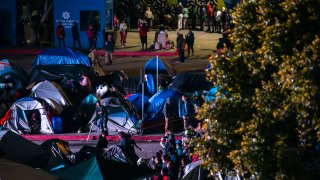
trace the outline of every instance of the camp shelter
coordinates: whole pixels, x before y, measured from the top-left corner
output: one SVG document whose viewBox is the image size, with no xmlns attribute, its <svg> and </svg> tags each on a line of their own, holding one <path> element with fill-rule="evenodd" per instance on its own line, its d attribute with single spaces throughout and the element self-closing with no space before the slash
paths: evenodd
<svg viewBox="0 0 320 180">
<path fill-rule="evenodd" d="M 88 96 L 83 99 L 79 106 L 79 110 L 80 112 L 85 114 L 89 117 L 91 117 L 95 110 L 97 100 L 98 100 L 96 96 L 93 94 L 89 94 Z"/>
<path fill-rule="evenodd" d="M 72 64 L 72 65 L 76 64 L 80 64 L 84 65 L 88 67 L 91 67 L 91 62 L 89 58 L 85 55 L 79 51 L 74 50 L 69 48 L 50 48 L 45 51 L 36 57 L 34 61 L 33 62 L 32 67 L 38 66 L 41 65 L 61 65 Z"/>
<path fill-rule="evenodd" d="M 3 154 L 3 158 L 23 164 L 35 168 L 39 168 L 47 170 L 62 164 L 64 163 L 58 159 L 55 158 L 51 153 L 51 151 L 26 139 L 21 136 L 16 134 L 11 131 L 7 131 L 2 137 L 0 141 L 0 150 Z M 16 172 L 19 173 L 21 172 Z"/>
<path fill-rule="evenodd" d="M 213 85 L 212 84 L 211 82 L 207 81 L 206 76 L 206 72 L 203 70 L 188 70 L 190 71 L 185 71 L 177 73 L 175 77 L 173 77 L 172 82 L 169 86 L 168 89 L 170 89 L 183 93 L 191 93 L 197 91 L 202 91 L 206 90 L 207 91 L 211 89 Z"/>
<path fill-rule="evenodd" d="M 168 75 L 173 76 L 176 74 L 176 70 L 172 67 L 168 65 L 168 64 L 161 60 L 157 57 L 154 57 L 150 59 L 144 64 L 144 74 L 164 74 Z"/>
<path fill-rule="evenodd" d="M 2 86 L 3 87 L 8 86 L 10 85 L 7 83 L 12 83 L 12 89 L 15 90 L 22 88 L 26 85 L 28 79 L 28 75 L 23 68 L 12 62 L 6 59 L 0 61 L 0 90 Z"/>
<path fill-rule="evenodd" d="M 69 180 L 80 179 L 108 180 L 121 179 L 132 179 L 137 178 L 141 176 L 149 174 L 153 172 L 150 168 L 142 167 L 137 166 L 110 160 L 95 157 L 91 157 L 93 158 L 75 164 L 67 167 L 52 171 L 50 173 L 63 179 Z"/>
<path fill-rule="evenodd" d="M 53 100 L 59 104 L 63 107 L 67 107 L 71 105 L 71 103 L 67 96 L 62 89 L 59 84 L 53 82 L 47 81 L 43 81 L 38 83 L 32 88 L 31 92 L 32 92 L 30 96 L 33 97 L 45 99 L 43 98 L 49 98 Z"/>
<path fill-rule="evenodd" d="M 183 180 L 208 180 L 213 178 L 208 176 L 209 171 L 202 165 L 203 161 L 199 160 L 186 165 L 185 169 L 184 170 L 184 175 L 182 179 Z"/>
<path fill-rule="evenodd" d="M 111 98 L 106 98 L 101 100 L 101 105 L 106 106 L 108 110 L 108 131 L 111 132 L 123 131 L 133 133 L 135 134 L 139 132 L 139 123 L 140 117 L 138 111 L 128 100 L 120 98 L 114 97 L 109 97 Z M 94 113 L 90 120 L 89 124 L 87 125 L 92 126 L 91 122 L 92 123 L 96 125 L 96 114 Z"/>
<path fill-rule="evenodd" d="M 142 94 L 140 93 L 134 93 L 136 94 L 131 94 L 126 97 L 127 100 L 129 101 L 136 107 L 140 114 L 141 114 L 142 110 L 142 108 L 145 108 L 145 110 L 148 106 L 148 102 L 149 104 L 148 100 L 151 98 L 147 96 L 142 96 Z"/>
<path fill-rule="evenodd" d="M 181 99 L 181 95 L 179 92 L 169 89 L 164 90 L 160 91 L 150 98 L 148 102 L 149 102 L 148 108 L 146 110 L 146 116 L 143 121 L 143 132 L 147 133 L 148 132 L 163 132 L 164 126 L 165 121 L 164 120 L 163 109 L 166 98 L 168 97 L 172 98 L 176 112 L 178 112 L 178 104 L 180 97 Z"/>
<path fill-rule="evenodd" d="M 51 117 L 55 115 L 55 113 L 50 106 L 44 100 L 36 98 L 31 98 L 27 97 L 29 98 L 24 98 L 20 99 L 13 103 L 13 104 L 7 112 L 5 116 L 1 119 L 0 123 L 3 127 L 8 129 L 18 134 L 26 134 L 31 133 L 36 130 L 38 133 L 49 134 L 53 133 L 53 130 L 51 126 Z M 31 121 L 31 117 L 34 112 L 37 116 L 37 122 Z M 40 124 L 38 128 L 34 129 L 30 126 L 36 123 Z"/>
<path fill-rule="evenodd" d="M 13 180 L 17 179 L 22 180 L 39 179 L 52 180 L 58 180 L 59 178 L 53 175 L 52 175 L 45 171 L 40 169 L 36 169 L 23 164 L 22 164 L 12 161 L 6 159 L 0 158 L 0 179 L 9 180 Z"/>
</svg>

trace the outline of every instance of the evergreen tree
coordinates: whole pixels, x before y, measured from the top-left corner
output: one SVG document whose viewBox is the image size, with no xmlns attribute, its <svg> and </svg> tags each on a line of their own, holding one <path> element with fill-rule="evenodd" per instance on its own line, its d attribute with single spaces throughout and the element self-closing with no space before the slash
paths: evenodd
<svg viewBox="0 0 320 180">
<path fill-rule="evenodd" d="M 236 170 L 245 177 L 254 177 L 258 179 L 312 179 L 317 177 L 320 170 L 319 142 L 320 136 L 320 44 L 320 0 L 245 0 L 234 9 L 233 15 L 236 27 L 229 34 L 234 47 L 228 56 L 219 56 L 211 60 L 212 68 L 208 73 L 208 79 L 221 87 L 216 100 L 205 104 L 200 110 L 198 118 L 205 119 L 204 129 L 205 133 L 204 139 L 198 139 L 194 141 L 195 151 L 199 153 L 207 167 L 214 173 L 227 170 Z M 220 96 L 222 90 L 229 91 L 224 96 Z"/>
</svg>

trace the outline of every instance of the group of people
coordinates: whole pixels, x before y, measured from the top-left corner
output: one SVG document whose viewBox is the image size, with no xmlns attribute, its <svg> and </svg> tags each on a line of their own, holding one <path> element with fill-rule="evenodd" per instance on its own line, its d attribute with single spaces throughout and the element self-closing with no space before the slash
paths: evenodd
<svg viewBox="0 0 320 180">
<path fill-rule="evenodd" d="M 98 31 L 96 27 L 94 25 L 90 24 L 89 24 L 86 30 L 86 34 L 88 38 L 89 44 L 89 50 L 96 49 L 97 47 L 97 39 Z M 82 48 L 81 42 L 80 39 L 80 34 L 77 21 L 74 21 L 71 29 L 73 41 L 73 48 L 77 48 L 75 47 L 78 46 L 78 48 Z M 58 39 L 58 43 L 59 47 L 66 47 L 65 40 L 66 34 L 65 29 L 61 22 L 59 21 L 56 28 L 56 35 Z"/>
</svg>

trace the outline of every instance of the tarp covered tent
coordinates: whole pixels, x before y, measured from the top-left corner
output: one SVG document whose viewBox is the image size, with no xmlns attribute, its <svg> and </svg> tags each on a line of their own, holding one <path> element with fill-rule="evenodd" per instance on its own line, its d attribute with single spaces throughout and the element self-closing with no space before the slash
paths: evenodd
<svg viewBox="0 0 320 180">
<path fill-rule="evenodd" d="M 90 94 L 85 98 L 83 99 L 79 106 L 79 111 L 82 113 L 86 114 L 86 116 L 91 117 L 93 114 L 95 110 L 97 100 L 98 100 L 96 96 L 94 94 Z"/>
<path fill-rule="evenodd" d="M 153 57 L 145 63 L 144 68 L 144 73 L 147 74 L 157 74 L 158 71 L 158 74 L 164 74 L 168 75 L 173 76 L 176 74 L 176 70 L 172 67 L 167 64 L 158 58 L 157 57 Z"/>
<path fill-rule="evenodd" d="M 123 179 L 133 179 L 138 178 L 144 175 L 150 174 L 154 172 L 150 169 L 143 167 L 136 166 L 125 163 L 94 157 L 92 158 L 77 164 L 56 170 L 50 172 L 50 173 L 63 179 L 69 180 L 80 179 L 90 179 L 99 180 L 106 179 L 104 180 Z"/>
<path fill-rule="evenodd" d="M 0 125 L 18 134 L 25 134 L 31 133 L 33 129 L 30 126 L 35 123 L 40 123 L 39 129 L 39 133 L 48 134 L 52 134 L 53 130 L 51 126 L 51 119 L 55 114 L 51 107 L 47 104 L 45 100 L 32 98 L 22 98 L 15 102 L 10 108 L 7 112 L 5 116 L 1 120 Z M 38 122 L 31 121 L 31 117 L 33 113 L 36 113 L 38 117 Z"/>
<path fill-rule="evenodd" d="M 198 91 L 210 90 L 212 87 L 213 86 L 212 83 L 206 80 L 206 72 L 203 70 L 192 70 L 188 71 L 185 71 L 177 73 L 177 74 L 174 78 L 173 76 L 172 82 L 169 86 L 168 89 L 170 89 L 183 93 L 188 93 Z"/>
<path fill-rule="evenodd" d="M 121 131 L 130 132 L 135 134 L 139 132 L 139 121 L 140 117 L 138 111 L 128 100 L 120 98 L 112 97 L 110 98 L 106 98 L 101 100 L 101 105 L 106 106 L 108 110 L 108 131 L 110 132 L 115 131 L 113 132 Z M 95 123 L 96 121 L 96 114 L 94 113 L 90 120 L 89 124 L 87 125 L 91 126 L 91 122 L 96 125 Z"/>
<path fill-rule="evenodd" d="M 129 101 L 136 107 L 140 114 L 141 114 L 143 106 L 145 109 L 149 106 L 148 105 L 149 102 L 148 102 L 150 98 L 147 96 L 145 96 L 143 97 L 141 93 L 135 93 L 137 94 L 132 94 L 127 96 L 126 99 Z M 142 98 L 144 98 L 143 101 L 144 99 L 143 105 L 142 102 Z"/>
<path fill-rule="evenodd" d="M 91 67 L 91 62 L 88 57 L 79 51 L 73 50 L 69 48 L 50 48 L 45 51 L 41 54 L 37 56 L 35 60 L 33 62 L 32 67 L 34 67 L 40 65 L 56 65 L 75 64 L 82 64 Z"/>
<path fill-rule="evenodd" d="M 13 85 L 12 89 L 16 90 L 17 89 L 24 88 L 24 87 L 26 84 L 28 79 L 28 75 L 23 68 L 8 60 L 5 59 L 0 61 L 0 88 L 0 90 L 2 86 L 1 85 L 6 86 L 8 86 L 9 85 L 5 83 L 13 83 Z"/>
<path fill-rule="evenodd" d="M 199 161 L 193 162 L 189 164 L 186 165 L 184 171 L 184 175 L 182 179 L 185 180 L 203 180 L 212 179 L 212 177 L 208 177 L 208 170 L 204 169 L 206 168 L 202 166 L 202 162 L 200 159 Z"/>
<path fill-rule="evenodd" d="M 143 125 L 143 131 L 146 132 L 152 131 L 163 132 L 164 126 L 164 120 L 163 109 L 165 101 L 167 97 L 171 97 L 173 101 L 175 109 L 175 110 L 178 114 L 178 103 L 181 97 L 181 95 L 179 92 L 169 89 L 161 91 L 160 91 L 154 95 L 154 96 L 149 99 L 149 103 L 148 107 L 146 111 L 146 117 L 144 118 Z"/>
<path fill-rule="evenodd" d="M 53 100 L 59 104 L 64 107 L 67 107 L 71 105 L 71 103 L 67 96 L 62 89 L 59 84 L 53 82 L 47 81 L 43 81 L 38 83 L 32 88 L 32 89 L 31 97 L 42 98 L 42 99 L 47 98 L 49 98 Z"/>
<path fill-rule="evenodd" d="M 64 64 L 60 65 L 36 65 L 38 66 L 32 68 L 29 83 L 30 84 L 34 82 L 36 83 L 42 81 L 46 80 L 53 81 L 59 83 L 67 76 L 72 76 L 75 80 L 79 81 L 81 79 L 81 75 L 85 74 L 89 76 L 90 80 L 92 80 L 93 82 L 94 77 L 94 73 L 91 68 L 81 64 L 68 64 L 62 65 Z"/>
<path fill-rule="evenodd" d="M 0 150 L 3 154 L 3 157 L 6 159 L 27 165 L 34 168 L 40 168 L 48 170 L 59 165 L 64 163 L 58 159 L 55 158 L 51 153 L 51 151 L 26 139 L 21 136 L 14 133 L 10 131 L 7 131 L 0 141 Z"/>
<path fill-rule="evenodd" d="M 9 180 L 20 179 L 18 180 L 29 179 L 35 179 L 42 180 L 40 179 L 51 180 L 58 180 L 59 178 L 53 175 L 52 175 L 45 171 L 40 169 L 36 169 L 16 162 L 1 158 L 0 161 L 0 179 Z"/>
</svg>

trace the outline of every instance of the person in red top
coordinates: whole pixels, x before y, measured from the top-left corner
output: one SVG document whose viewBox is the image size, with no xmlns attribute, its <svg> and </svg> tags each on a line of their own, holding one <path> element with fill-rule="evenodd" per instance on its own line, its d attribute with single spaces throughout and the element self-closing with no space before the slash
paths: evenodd
<svg viewBox="0 0 320 180">
<path fill-rule="evenodd" d="M 208 28 L 207 31 L 211 31 L 210 28 L 211 21 L 213 16 L 213 11 L 209 0 L 206 5 L 207 20 L 207 24 Z"/>
<path fill-rule="evenodd" d="M 92 49 L 92 48 L 96 49 L 95 39 L 96 37 L 94 29 L 95 28 L 91 25 L 90 24 L 87 28 L 86 32 L 89 42 L 89 51 L 93 50 Z"/>
<path fill-rule="evenodd" d="M 149 30 L 148 27 L 147 23 L 144 19 L 140 21 L 138 25 L 139 32 L 141 44 L 142 47 L 141 50 L 147 49 L 148 45 L 147 47 L 147 34 Z M 145 45 L 145 49 L 144 47 Z"/>
<path fill-rule="evenodd" d="M 59 47 L 61 47 L 61 41 L 63 45 L 64 48 L 65 46 L 65 39 L 64 41 L 65 36 L 65 32 L 64 28 L 61 23 L 62 22 L 58 22 L 58 24 L 56 28 L 56 34 L 58 38 Z"/>
</svg>

